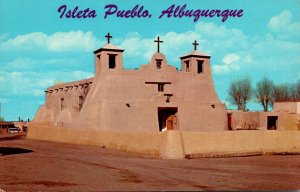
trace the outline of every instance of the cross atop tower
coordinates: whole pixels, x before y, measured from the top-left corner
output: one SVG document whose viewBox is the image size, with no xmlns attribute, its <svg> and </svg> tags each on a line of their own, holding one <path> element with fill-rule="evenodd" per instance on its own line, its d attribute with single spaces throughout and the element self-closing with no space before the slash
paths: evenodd
<svg viewBox="0 0 300 192">
<path fill-rule="evenodd" d="M 105 37 L 106 37 L 109 45 L 110 41 L 110 37 L 111 39 L 112 37 L 109 32 Z"/>
<path fill-rule="evenodd" d="M 194 50 L 197 50 L 197 45 L 199 45 L 196 40 L 195 40 L 193 44 L 194 46 Z"/>
<path fill-rule="evenodd" d="M 158 39 L 153 41 L 157 43 L 157 51 L 159 54 L 160 50 L 160 43 L 162 43 L 164 42 L 160 40 L 159 36 L 156 38 Z"/>
</svg>

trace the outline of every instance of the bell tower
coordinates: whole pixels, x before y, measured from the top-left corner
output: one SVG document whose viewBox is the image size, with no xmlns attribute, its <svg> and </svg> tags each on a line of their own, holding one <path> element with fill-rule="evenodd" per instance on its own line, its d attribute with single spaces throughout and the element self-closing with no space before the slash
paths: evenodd
<svg viewBox="0 0 300 192">
<path fill-rule="evenodd" d="M 195 40 L 193 44 L 194 46 L 194 50 L 191 52 L 187 54 L 180 57 L 181 61 L 181 67 L 183 72 L 189 73 L 202 76 L 211 77 L 210 60 L 210 55 L 207 54 L 199 51 L 197 51 L 197 46 L 199 45 L 196 40 Z"/>
<path fill-rule="evenodd" d="M 95 76 L 96 76 L 103 72 L 111 72 L 121 70 L 123 70 L 123 55 L 124 49 L 122 49 L 110 43 L 110 40 L 112 37 L 109 32 L 105 37 L 107 38 L 107 44 L 99 49 L 95 51 L 94 50 Z"/>
</svg>

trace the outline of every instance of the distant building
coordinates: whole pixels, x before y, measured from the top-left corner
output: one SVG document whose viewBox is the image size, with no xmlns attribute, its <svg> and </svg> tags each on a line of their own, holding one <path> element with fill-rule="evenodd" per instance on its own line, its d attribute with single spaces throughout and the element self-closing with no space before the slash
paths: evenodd
<svg viewBox="0 0 300 192">
<path fill-rule="evenodd" d="M 254 112 L 232 111 L 228 111 L 228 128 L 231 130 L 300 130 L 300 102 L 293 102 L 290 101 L 286 102 L 274 102 L 274 110 L 270 112 Z"/>
<path fill-rule="evenodd" d="M 284 112 L 292 114 L 300 114 L 300 101 L 296 102 L 298 101 L 281 101 L 279 102 L 275 102 L 274 105 L 274 111 L 277 112 Z"/>
<path fill-rule="evenodd" d="M 211 75 L 210 60 L 210 56 L 197 50 L 197 41 L 193 43 L 194 47 L 193 51 L 180 57 L 181 61 L 181 69 L 179 72 L 175 67 L 168 64 L 165 56 L 161 53 L 159 47 L 162 42 L 159 38 L 155 41 L 157 44 L 157 52 L 152 57 L 148 64 L 142 65 L 139 69 L 133 70 L 125 70 L 123 67 L 123 49 L 109 43 L 111 36 L 107 34 L 108 44 L 95 51 L 94 52 L 95 76 L 92 78 L 71 82 L 61 84 L 49 87 L 45 92 L 46 97 L 45 104 L 40 107 L 32 122 L 49 122 L 52 126 L 102 130 L 131 131 L 159 132 L 165 129 L 181 130 L 186 131 L 223 131 L 227 130 L 227 117 L 225 105 L 221 103 L 216 93 Z"/>
</svg>

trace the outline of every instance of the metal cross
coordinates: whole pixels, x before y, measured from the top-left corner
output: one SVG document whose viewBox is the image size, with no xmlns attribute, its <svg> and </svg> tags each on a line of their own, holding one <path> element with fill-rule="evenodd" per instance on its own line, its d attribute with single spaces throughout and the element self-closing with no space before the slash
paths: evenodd
<svg viewBox="0 0 300 192">
<path fill-rule="evenodd" d="M 156 42 L 158 47 L 157 48 L 159 53 L 160 51 L 160 43 L 164 42 L 160 40 L 158 35 L 157 40 L 154 40 L 154 42 Z"/>
<path fill-rule="evenodd" d="M 106 37 L 109 45 L 110 41 L 110 38 L 112 38 L 112 35 L 111 37 L 109 32 L 105 37 Z"/>
<path fill-rule="evenodd" d="M 193 44 L 194 46 L 194 50 L 197 50 L 197 45 L 199 45 L 196 40 L 195 40 Z"/>
</svg>

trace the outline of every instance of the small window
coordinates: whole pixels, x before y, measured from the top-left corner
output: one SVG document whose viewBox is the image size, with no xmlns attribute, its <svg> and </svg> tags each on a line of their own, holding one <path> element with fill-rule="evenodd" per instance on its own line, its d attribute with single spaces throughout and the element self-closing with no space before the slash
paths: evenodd
<svg viewBox="0 0 300 192">
<path fill-rule="evenodd" d="M 156 65 L 157 69 L 161 69 L 162 61 L 161 59 L 156 59 Z"/>
<path fill-rule="evenodd" d="M 61 112 L 64 108 L 64 98 L 61 98 L 61 104 L 60 102 L 61 106 L 60 104 Z"/>
<path fill-rule="evenodd" d="M 81 110 L 84 102 L 84 97 L 83 96 L 79 96 L 79 112 Z"/>
<path fill-rule="evenodd" d="M 158 85 L 158 92 L 163 92 L 164 90 L 164 84 L 160 83 Z"/>
<path fill-rule="evenodd" d="M 114 69 L 116 66 L 116 55 L 109 54 L 109 69 Z"/>
<path fill-rule="evenodd" d="M 198 74 L 203 72 L 203 61 L 201 60 L 197 60 L 197 72 Z"/>
<path fill-rule="evenodd" d="M 186 62 L 185 60 L 186 68 L 186 72 L 189 72 L 190 70 L 189 60 L 187 60 Z"/>
</svg>

